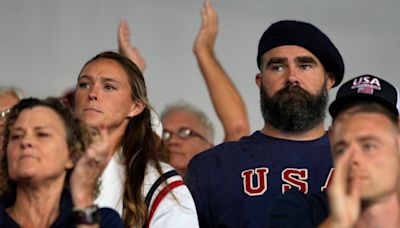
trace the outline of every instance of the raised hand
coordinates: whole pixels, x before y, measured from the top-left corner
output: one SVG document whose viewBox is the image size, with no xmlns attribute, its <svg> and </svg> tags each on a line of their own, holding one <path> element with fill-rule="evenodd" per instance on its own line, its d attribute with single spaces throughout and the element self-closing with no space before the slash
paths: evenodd
<svg viewBox="0 0 400 228">
<path fill-rule="evenodd" d="M 112 153 L 109 153 L 109 138 L 108 133 L 106 127 L 100 127 L 99 131 L 99 135 L 96 135 L 92 144 L 87 149 L 81 157 L 76 164 L 70 179 L 71 194 L 75 207 L 82 208 L 87 207 L 93 204 L 94 196 L 93 194 L 99 178 L 111 157 Z"/>
<path fill-rule="evenodd" d="M 193 52 L 196 54 L 200 54 L 204 52 L 213 52 L 216 39 L 218 31 L 218 16 L 210 1 L 209 0 L 205 0 L 203 7 L 201 10 L 201 17 L 202 21 L 200 29 L 197 34 L 193 47 Z"/>
<path fill-rule="evenodd" d="M 335 164 L 335 169 L 333 178 L 331 183 L 328 188 L 328 193 L 330 208 L 330 215 L 328 218 L 320 227 L 332 227 L 330 228 L 337 227 L 345 228 L 348 227 L 353 227 L 358 218 L 360 214 L 361 206 L 361 201 L 360 197 L 361 191 L 360 179 L 355 175 L 351 180 L 351 182 L 349 182 L 351 162 L 354 151 L 346 151 L 342 156 L 338 158 Z"/>
<path fill-rule="evenodd" d="M 119 52 L 127 57 L 138 66 L 142 73 L 143 73 L 146 67 L 146 62 L 142 55 L 140 53 L 139 49 L 131 45 L 130 38 L 131 32 L 129 26 L 127 22 L 123 20 L 121 20 L 118 30 L 118 48 Z"/>
<path fill-rule="evenodd" d="M 218 18 L 217 13 L 209 0 L 205 0 L 201 12 L 201 25 L 193 45 L 193 50 L 201 72 L 206 84 L 215 110 L 223 126 L 225 135 L 224 137 L 224 141 L 231 141 L 238 140 L 243 136 L 248 135 L 250 130 L 245 105 L 238 91 L 229 77 L 218 61 L 214 52 L 214 47 L 218 31 Z"/>
</svg>

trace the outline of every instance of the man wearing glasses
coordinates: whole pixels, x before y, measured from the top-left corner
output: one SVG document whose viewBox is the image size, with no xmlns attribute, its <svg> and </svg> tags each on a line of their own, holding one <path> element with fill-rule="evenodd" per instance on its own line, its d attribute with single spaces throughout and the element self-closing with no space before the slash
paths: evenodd
<svg viewBox="0 0 400 228">
<path fill-rule="evenodd" d="M 170 163 L 182 176 L 185 174 L 187 166 L 192 157 L 197 154 L 213 146 L 214 134 L 214 129 L 212 124 L 206 114 L 192 105 L 189 104 L 182 101 L 182 102 L 171 104 L 165 108 L 161 115 L 161 120 L 163 124 L 163 129 L 162 138 L 167 144 L 170 150 Z"/>
</svg>

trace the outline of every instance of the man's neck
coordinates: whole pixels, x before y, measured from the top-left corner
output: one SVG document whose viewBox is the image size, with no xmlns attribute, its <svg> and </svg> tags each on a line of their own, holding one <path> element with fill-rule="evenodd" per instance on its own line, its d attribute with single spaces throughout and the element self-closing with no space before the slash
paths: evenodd
<svg viewBox="0 0 400 228">
<path fill-rule="evenodd" d="M 274 128 L 270 125 L 269 124 L 265 124 L 261 131 L 263 134 L 276 138 L 292 140 L 303 141 L 315 140 L 323 136 L 326 132 L 324 128 L 324 123 L 321 123 L 317 125 L 317 126 L 310 130 L 303 132 L 294 132 L 284 131 Z"/>
<path fill-rule="evenodd" d="M 357 228 L 379 227 L 390 228 L 396 228 L 400 227 L 400 210 L 399 199 L 395 193 L 382 200 L 373 203 L 367 207 L 362 209 L 361 213 L 357 222 L 355 226 Z"/>
</svg>

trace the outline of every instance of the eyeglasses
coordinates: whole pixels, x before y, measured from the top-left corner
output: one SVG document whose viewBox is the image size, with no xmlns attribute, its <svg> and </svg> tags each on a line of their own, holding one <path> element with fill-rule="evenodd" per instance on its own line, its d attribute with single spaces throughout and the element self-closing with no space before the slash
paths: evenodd
<svg viewBox="0 0 400 228">
<path fill-rule="evenodd" d="M 162 135 L 162 139 L 166 141 L 168 141 L 174 134 L 180 138 L 182 139 L 186 139 L 192 137 L 197 137 L 204 141 L 208 143 L 208 142 L 207 138 L 206 138 L 200 134 L 190 129 L 185 127 L 180 127 L 177 132 L 172 132 L 167 130 L 163 130 Z"/>
<path fill-rule="evenodd" d="M 10 113 L 10 109 L 6 109 L 6 110 L 0 112 L 0 117 L 2 118 L 6 118 L 6 116 Z"/>
</svg>

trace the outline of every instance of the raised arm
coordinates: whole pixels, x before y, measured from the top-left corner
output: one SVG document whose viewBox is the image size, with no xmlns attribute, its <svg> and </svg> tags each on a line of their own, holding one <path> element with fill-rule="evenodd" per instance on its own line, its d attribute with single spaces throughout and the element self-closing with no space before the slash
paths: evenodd
<svg viewBox="0 0 400 228">
<path fill-rule="evenodd" d="M 214 45 L 216 40 L 218 29 L 218 17 L 216 12 L 209 0 L 205 0 L 203 7 L 201 10 L 201 17 L 202 21 L 200 29 L 196 37 L 193 47 L 193 51 L 196 57 L 200 69 L 205 81 L 215 110 L 223 126 L 225 135 L 224 141 L 230 141 L 237 140 L 241 137 L 249 134 L 249 124 L 247 115 L 245 105 L 238 91 L 218 61 L 214 53 Z"/>
<path fill-rule="evenodd" d="M 143 73 L 146 67 L 146 62 L 139 50 L 139 49 L 131 45 L 130 38 L 131 32 L 128 24 L 125 20 L 121 20 L 118 30 L 118 50 L 119 52 L 127 57 L 137 65 L 142 72 Z"/>
</svg>

